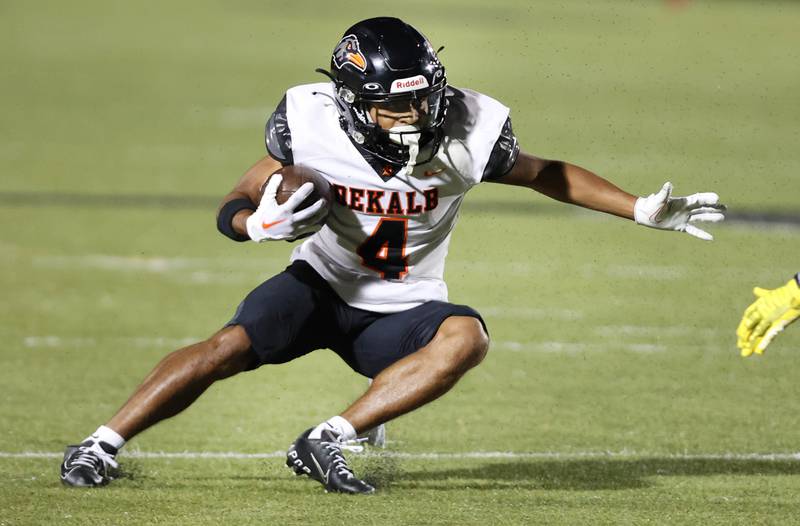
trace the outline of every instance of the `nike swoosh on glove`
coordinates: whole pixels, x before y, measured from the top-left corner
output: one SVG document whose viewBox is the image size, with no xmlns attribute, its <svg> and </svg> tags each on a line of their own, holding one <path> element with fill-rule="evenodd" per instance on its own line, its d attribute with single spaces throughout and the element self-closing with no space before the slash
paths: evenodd
<svg viewBox="0 0 800 526">
<path fill-rule="evenodd" d="M 322 221 L 328 212 L 325 200 L 320 199 L 305 209 L 295 212 L 296 208 L 313 192 L 314 187 L 311 182 L 307 182 L 301 186 L 282 204 L 278 204 L 276 199 L 277 191 L 282 180 L 282 174 L 274 174 L 270 178 L 266 186 L 257 210 L 247 218 L 246 223 L 248 236 L 254 241 L 261 242 L 268 240 L 293 240 L 301 236 L 318 231 L 322 225 Z"/>
<path fill-rule="evenodd" d="M 659 192 L 638 198 L 634 208 L 634 218 L 636 223 L 653 228 L 667 230 L 681 231 L 704 240 L 713 240 L 713 236 L 707 232 L 695 226 L 695 222 L 707 222 L 716 223 L 724 220 L 725 205 L 719 203 L 719 196 L 714 192 L 698 193 L 683 197 L 671 197 L 673 187 L 671 182 L 666 182 Z"/>
</svg>

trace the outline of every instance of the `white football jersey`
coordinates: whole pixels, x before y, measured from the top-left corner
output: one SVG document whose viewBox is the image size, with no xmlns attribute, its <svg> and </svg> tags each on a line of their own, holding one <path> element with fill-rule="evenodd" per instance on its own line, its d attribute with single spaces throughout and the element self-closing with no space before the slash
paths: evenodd
<svg viewBox="0 0 800 526">
<path fill-rule="evenodd" d="M 492 150 L 509 115 L 509 109 L 490 97 L 465 89 L 447 89 L 451 99 L 441 145 L 435 157 L 428 163 L 402 169 L 385 180 L 367 162 L 340 126 L 331 83 L 316 83 L 292 88 L 286 92 L 286 110 L 294 164 L 308 166 L 322 173 L 331 183 L 335 196 L 324 227 L 293 250 L 291 260 L 306 260 L 350 306 L 383 313 L 405 310 L 433 300 L 447 301 L 448 295 L 443 273 L 449 243 L 465 193 L 481 180 Z"/>
</svg>

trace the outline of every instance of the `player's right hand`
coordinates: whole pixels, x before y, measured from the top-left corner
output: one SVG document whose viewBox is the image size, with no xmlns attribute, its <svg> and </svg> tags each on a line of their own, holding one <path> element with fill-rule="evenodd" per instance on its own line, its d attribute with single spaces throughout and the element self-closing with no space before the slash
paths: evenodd
<svg viewBox="0 0 800 526">
<path fill-rule="evenodd" d="M 784 286 L 770 290 L 756 287 L 753 291 L 757 298 L 746 310 L 737 329 L 737 344 L 744 358 L 754 353 L 762 354 L 775 336 L 791 323 L 800 317 L 800 290 L 797 279 L 793 278 Z"/>
<path fill-rule="evenodd" d="M 305 209 L 295 212 L 296 208 L 313 192 L 314 187 L 312 183 L 308 182 L 304 184 L 282 204 L 278 204 L 276 199 L 277 191 L 282 179 L 281 174 L 274 174 L 269 180 L 265 188 L 258 208 L 246 220 L 247 232 L 252 241 L 261 242 L 268 240 L 292 240 L 304 235 L 318 231 L 321 227 L 321 220 L 326 216 L 326 201 L 320 199 Z"/>
</svg>

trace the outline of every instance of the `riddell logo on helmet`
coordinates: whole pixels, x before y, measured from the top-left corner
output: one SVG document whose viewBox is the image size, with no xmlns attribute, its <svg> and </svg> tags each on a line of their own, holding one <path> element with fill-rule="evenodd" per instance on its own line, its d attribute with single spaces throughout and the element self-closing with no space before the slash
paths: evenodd
<svg viewBox="0 0 800 526">
<path fill-rule="evenodd" d="M 429 84 L 426 78 L 422 75 L 416 75 L 418 76 L 408 78 L 398 79 L 392 82 L 390 93 L 397 93 L 406 92 L 429 87 Z"/>
</svg>

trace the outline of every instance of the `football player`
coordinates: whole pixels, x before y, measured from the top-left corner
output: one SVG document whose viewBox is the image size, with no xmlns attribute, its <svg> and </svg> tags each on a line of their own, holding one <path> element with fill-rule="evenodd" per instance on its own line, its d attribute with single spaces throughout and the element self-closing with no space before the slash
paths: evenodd
<svg viewBox="0 0 800 526">
<path fill-rule="evenodd" d="M 325 81 L 289 88 L 265 127 L 267 155 L 248 170 L 222 202 L 218 215 L 218 229 L 233 241 L 260 242 L 308 237 L 294 249 L 288 268 L 257 287 L 242 301 L 230 323 L 206 340 L 176 351 L 164 358 L 116 414 L 79 445 L 67 448 L 61 478 L 68 485 L 95 486 L 109 481 L 118 449 L 141 431 L 185 409 L 214 382 L 266 364 L 284 363 L 320 348 L 331 348 L 354 370 L 374 380 L 363 395 L 337 415 L 304 431 L 288 450 L 287 463 L 298 475 L 307 475 L 334 492 L 371 493 L 375 488 L 355 475 L 343 456 L 341 445 L 359 434 L 430 402 L 450 390 L 467 371 L 482 362 L 490 344 L 485 322 L 472 307 L 449 303 L 443 272 L 449 242 L 466 192 L 483 181 L 531 189 L 564 202 L 619 216 L 652 228 L 685 232 L 704 240 L 713 239 L 697 223 L 722 221 L 724 208 L 712 192 L 673 198 L 670 182 L 651 195 L 638 198 L 589 171 L 566 162 L 545 159 L 520 151 L 506 105 L 476 91 L 450 86 L 436 51 L 422 34 L 399 19 L 382 17 L 362 21 L 349 28 L 335 47 Z M 292 163 L 315 169 L 330 181 L 335 196 L 329 207 L 321 200 L 301 211 L 296 208 L 312 191 L 311 183 L 303 186 L 281 206 L 274 200 L 280 177 L 270 178 L 262 196 L 260 189 L 271 174 Z"/>
<path fill-rule="evenodd" d="M 753 292 L 757 298 L 745 311 L 737 329 L 737 345 L 741 352 L 741 356 L 746 357 L 754 353 L 763 354 L 770 342 L 790 324 L 800 317 L 800 272 L 782 286 L 772 290 L 755 287 Z"/>
</svg>

